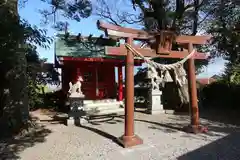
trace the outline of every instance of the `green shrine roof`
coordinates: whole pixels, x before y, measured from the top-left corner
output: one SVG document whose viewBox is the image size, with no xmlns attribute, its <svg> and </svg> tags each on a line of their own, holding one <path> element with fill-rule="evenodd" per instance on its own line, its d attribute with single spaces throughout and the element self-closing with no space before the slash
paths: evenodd
<svg viewBox="0 0 240 160">
<path fill-rule="evenodd" d="M 68 36 L 66 39 L 65 35 L 58 35 L 56 40 L 55 43 L 55 56 L 58 57 L 67 57 L 86 58 L 108 58 L 121 59 L 124 57 L 114 56 L 110 56 L 106 55 L 106 46 L 117 46 L 118 42 L 114 40 L 94 37 L 81 37 L 79 40 L 79 37 L 75 36 Z"/>
</svg>

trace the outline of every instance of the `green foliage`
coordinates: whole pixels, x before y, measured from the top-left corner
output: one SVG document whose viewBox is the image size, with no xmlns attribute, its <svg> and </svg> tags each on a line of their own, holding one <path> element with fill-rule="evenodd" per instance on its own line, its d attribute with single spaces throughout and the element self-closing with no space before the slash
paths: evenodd
<svg viewBox="0 0 240 160">
<path fill-rule="evenodd" d="M 235 64 L 230 62 L 229 61 L 226 65 L 224 74 L 222 76 L 224 80 L 228 83 L 240 84 L 240 64 L 236 63 L 238 64 Z"/>
<path fill-rule="evenodd" d="M 37 46 L 48 48 L 50 43 L 52 43 L 52 38 L 46 35 L 46 30 L 39 29 L 38 27 L 30 25 L 27 21 L 20 18 L 18 14 L 18 6 L 19 0 L 9 0 L 7 1 L 0 2 L 0 30 L 1 28 L 0 37 L 0 70 L 1 74 L 0 81 L 0 126 L 5 126 L 4 130 L 18 130 L 22 125 L 28 121 L 29 107 L 33 107 L 40 103 L 42 103 L 44 99 L 39 94 L 40 86 L 49 83 L 58 83 L 58 74 L 53 67 L 47 68 L 43 67 L 46 60 L 40 59 L 36 49 Z M 65 17 L 79 21 L 83 18 L 90 16 L 92 9 L 91 1 L 77 1 L 55 0 L 54 1 L 42 0 L 51 5 L 52 11 L 41 9 L 41 13 L 47 18 L 52 15 L 55 15 L 56 11 L 60 11 Z M 24 4 L 25 0 L 19 3 Z"/>
<path fill-rule="evenodd" d="M 239 104 L 238 106 L 240 91 L 240 86 L 239 84 L 229 83 L 223 79 L 223 80 L 218 81 L 204 87 L 201 91 L 201 98 L 203 102 L 203 106 L 206 107 L 218 108 L 227 109 L 239 109 Z"/>
<path fill-rule="evenodd" d="M 197 0 L 191 0 L 187 1 L 181 0 L 177 0 L 173 1 L 169 0 L 160 0 L 156 1 L 148 0 L 132 0 L 133 7 L 134 9 L 139 8 L 141 12 L 142 16 L 143 23 L 146 29 L 149 30 L 164 30 L 168 29 L 173 30 L 178 33 L 192 34 L 195 35 L 198 27 L 201 25 L 205 18 L 205 16 L 200 16 L 201 13 L 201 15 L 205 15 L 205 10 L 204 6 L 208 5 L 209 2 L 206 0 L 201 1 Z"/>
<path fill-rule="evenodd" d="M 28 88 L 29 101 L 29 105 L 30 109 L 32 109 L 36 107 L 38 105 L 43 105 L 43 99 L 41 95 L 45 93 L 43 93 L 39 92 L 42 90 L 42 86 L 48 84 L 54 84 L 59 82 L 58 75 L 59 75 L 57 71 L 52 67 L 48 68 L 45 68 L 44 65 L 45 60 L 44 59 L 40 59 L 38 54 L 37 53 L 35 48 L 30 48 L 27 53 L 26 56 L 28 66 L 27 67 Z M 40 35 L 43 36 L 45 35 Z"/>
<path fill-rule="evenodd" d="M 0 70 L 1 74 L 0 93 L 0 125 L 5 127 L 6 130 L 13 130 L 17 131 L 23 124 L 27 122 L 28 118 L 28 109 L 29 105 L 33 105 L 39 101 L 38 96 L 36 92 L 36 85 L 42 81 L 41 70 L 41 65 L 43 61 L 39 57 L 36 51 L 36 46 L 47 47 L 50 42 L 51 44 L 51 38 L 46 36 L 46 32 L 28 24 L 26 20 L 20 20 L 17 13 L 16 8 L 14 5 L 16 1 L 8 1 L 8 2 L 0 6 L 0 16 L 2 17 L 0 21 L 0 26 L 1 30 L 0 37 Z"/>
<path fill-rule="evenodd" d="M 91 15 L 92 11 L 92 2 L 89 0 L 78 0 L 80 1 L 72 0 L 40 0 L 47 3 L 50 5 L 49 9 L 47 8 L 41 9 L 39 10 L 40 12 L 43 16 L 43 23 L 48 24 L 51 20 L 52 19 L 55 23 L 54 27 L 59 30 L 63 30 L 66 28 L 62 26 L 64 25 L 65 27 L 65 23 L 62 22 L 57 20 L 56 17 L 56 13 L 58 16 L 60 15 L 68 19 L 75 20 L 78 22 L 80 22 L 82 18 L 87 18 Z"/>
<path fill-rule="evenodd" d="M 220 55 L 224 57 L 224 59 L 228 61 L 223 77 L 229 82 L 239 84 L 240 79 L 239 74 L 240 76 L 240 71 L 239 67 L 240 61 L 240 32 L 235 28 L 239 25 L 240 17 L 240 7 L 238 3 L 236 1 L 232 0 L 219 1 L 215 0 L 215 10 L 212 15 L 213 17 L 211 22 L 210 23 L 210 27 L 208 31 L 210 33 L 213 35 L 213 39 L 212 43 L 214 47 L 215 51 L 212 51 L 211 55 L 214 56 L 218 56 Z"/>
<path fill-rule="evenodd" d="M 20 47 L 23 43 L 24 37 L 22 33 L 22 26 L 20 25 L 18 15 L 16 11 L 15 3 L 12 1 L 8 1 L 4 4 L 1 4 L 0 9 L 0 14 L 1 18 L 0 23 L 1 30 L 0 37 L 0 63 L 1 76 L 0 91 L 0 98 L 1 102 L 0 115 L 1 120 L 0 121 L 2 127 L 3 123 L 9 122 L 5 125 L 12 130 L 17 129 L 25 122 L 28 116 L 26 111 L 27 101 L 27 96 L 26 83 L 27 85 L 26 76 L 26 61 L 24 51 Z"/>
</svg>

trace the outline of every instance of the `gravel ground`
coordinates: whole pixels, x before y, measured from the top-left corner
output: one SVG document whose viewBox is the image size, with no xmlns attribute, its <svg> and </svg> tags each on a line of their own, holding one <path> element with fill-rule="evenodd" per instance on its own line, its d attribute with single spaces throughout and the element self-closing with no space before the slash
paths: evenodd
<svg viewBox="0 0 240 160">
<path fill-rule="evenodd" d="M 51 121 L 50 116 L 42 115 L 38 112 L 32 113 L 42 121 L 39 122 L 42 126 L 31 135 L 14 139 L 9 142 L 1 142 L 0 153 L 1 159 L 43 160 L 124 160 L 172 160 L 176 159 L 181 160 L 186 160 L 190 159 L 199 160 L 240 160 L 240 140 L 239 127 L 213 122 L 203 119 L 201 122 L 209 128 L 209 132 L 206 134 L 201 134 L 195 135 L 185 133 L 179 130 L 183 126 L 189 124 L 188 116 L 164 115 L 148 115 L 140 113 L 135 113 L 135 132 L 144 140 L 144 144 L 130 148 L 124 149 L 115 142 L 115 137 L 119 137 L 123 134 L 124 124 L 124 119 L 121 117 L 116 117 L 113 119 L 103 121 L 97 120 L 82 127 L 70 126 L 66 126 L 58 121 Z"/>
</svg>

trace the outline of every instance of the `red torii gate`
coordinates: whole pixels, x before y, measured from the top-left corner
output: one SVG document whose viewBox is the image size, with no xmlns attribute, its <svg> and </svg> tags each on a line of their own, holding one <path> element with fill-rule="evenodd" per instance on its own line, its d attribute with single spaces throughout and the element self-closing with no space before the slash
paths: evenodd
<svg viewBox="0 0 240 160">
<path fill-rule="evenodd" d="M 211 37 L 209 36 L 175 36 L 172 32 L 166 31 L 161 31 L 160 33 L 153 35 L 141 30 L 134 29 L 130 28 L 121 27 L 99 21 L 98 20 L 97 25 L 99 29 L 104 31 L 106 35 L 112 38 L 124 38 L 128 44 L 132 45 L 134 48 L 144 56 L 149 57 L 176 58 L 183 58 L 192 52 L 194 44 L 206 44 Z M 134 133 L 134 56 L 123 44 L 118 47 L 106 47 L 107 52 L 109 55 L 120 56 L 126 56 L 126 65 L 125 70 L 126 80 L 125 85 L 126 89 L 125 102 L 125 131 L 123 136 L 119 138 L 120 141 L 124 147 L 129 147 L 143 143 L 142 139 Z M 199 115 L 197 97 L 196 80 L 194 59 L 207 59 L 206 54 L 197 52 L 193 57 L 188 60 L 188 83 L 191 111 L 191 125 L 184 127 L 185 131 L 193 133 L 197 133 L 205 131 L 204 127 L 199 125 Z M 150 48 L 141 48 L 133 44 L 133 40 L 152 40 L 153 38 L 155 41 L 155 45 Z M 183 48 L 188 48 L 181 51 L 172 51 L 172 45 L 173 41 L 183 46 Z"/>
</svg>

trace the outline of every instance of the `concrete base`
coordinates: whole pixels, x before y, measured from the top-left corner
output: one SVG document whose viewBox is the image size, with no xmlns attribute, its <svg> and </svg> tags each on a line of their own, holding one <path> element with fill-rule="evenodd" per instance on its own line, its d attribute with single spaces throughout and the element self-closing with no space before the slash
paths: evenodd
<svg viewBox="0 0 240 160">
<path fill-rule="evenodd" d="M 185 126 L 183 129 L 183 131 L 187 132 L 188 133 L 192 133 L 196 134 L 201 133 L 207 133 L 208 131 L 208 129 L 206 127 L 197 125 L 187 125 L 189 126 Z"/>
<path fill-rule="evenodd" d="M 70 117 L 67 121 L 67 125 L 70 126 L 77 126 L 82 125 L 88 123 L 88 121 L 84 118 L 76 118 Z"/>
<path fill-rule="evenodd" d="M 143 144 L 143 141 L 139 136 L 135 135 L 133 136 L 123 136 L 118 139 L 119 143 L 125 148 L 127 148 L 142 144 Z"/>
<path fill-rule="evenodd" d="M 168 114 L 174 114 L 176 112 L 173 110 L 165 110 L 165 113 Z"/>
<path fill-rule="evenodd" d="M 161 98 L 162 92 L 158 90 L 150 90 L 149 99 L 149 103 L 150 101 L 148 108 L 148 113 L 151 114 L 160 114 L 165 113 L 165 112 L 161 103 Z"/>
<path fill-rule="evenodd" d="M 85 116 L 85 112 L 83 110 L 83 97 L 69 97 L 70 105 L 70 112 L 68 113 L 69 119 L 67 121 L 67 125 L 83 125 L 81 124 L 87 123 L 87 121 L 84 116 Z"/>
<path fill-rule="evenodd" d="M 148 110 L 147 113 L 152 115 L 159 114 L 165 114 L 165 110 L 161 109 L 157 110 Z"/>
</svg>

